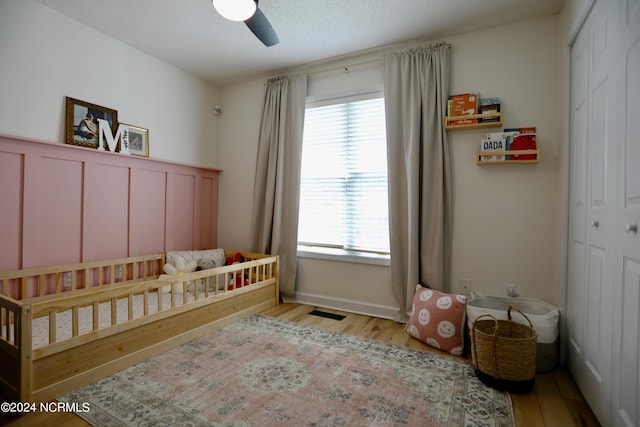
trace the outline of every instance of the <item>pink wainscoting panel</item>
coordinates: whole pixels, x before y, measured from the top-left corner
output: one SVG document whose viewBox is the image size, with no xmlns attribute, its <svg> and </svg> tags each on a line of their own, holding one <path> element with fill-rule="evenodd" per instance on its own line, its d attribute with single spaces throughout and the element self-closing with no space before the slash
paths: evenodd
<svg viewBox="0 0 640 427">
<path fill-rule="evenodd" d="M 163 252 L 165 247 L 165 236 L 167 180 L 167 170 L 138 169 L 133 171 L 131 178 L 130 235 L 130 256 L 142 255 Z"/>
<path fill-rule="evenodd" d="M 128 256 L 129 208 L 129 180 L 130 168 L 126 165 L 121 165 L 103 162 L 92 164 L 88 163 L 85 177 L 84 208 L 83 261 L 92 261 L 104 259 L 123 258 Z"/>
<path fill-rule="evenodd" d="M 196 167 L 164 161 L 105 152 L 85 148 L 0 135 L 0 231 L 2 235 L 0 242 L 1 270 L 7 270 L 139 255 L 182 249 L 198 249 L 217 246 L 218 170 Z"/>
<path fill-rule="evenodd" d="M 0 271 L 5 271 L 18 269 L 21 265 L 22 243 L 21 233 L 22 227 L 22 200 L 24 156 L 21 154 L 0 151 L 0 186 L 0 238 L 4 243 L 0 248 Z"/>
<path fill-rule="evenodd" d="M 195 227 L 195 214 L 196 176 L 193 174 L 188 174 L 180 172 L 173 174 L 170 189 L 173 195 L 172 200 L 174 201 L 168 208 L 170 214 L 172 229 L 171 235 L 173 239 L 170 250 L 187 250 L 198 247 L 195 241 L 197 231 Z"/>
<path fill-rule="evenodd" d="M 205 176 L 201 178 L 201 206 L 200 210 L 201 214 L 200 229 L 200 249 L 214 248 L 217 241 L 217 214 L 218 210 L 217 202 L 218 188 L 217 175 L 215 176 Z"/>
<path fill-rule="evenodd" d="M 24 252 L 23 268 L 80 262 L 82 258 L 82 216 L 84 164 L 81 160 L 56 156 L 57 153 L 45 152 L 47 153 L 28 155 L 25 164 L 23 243 Z"/>
</svg>

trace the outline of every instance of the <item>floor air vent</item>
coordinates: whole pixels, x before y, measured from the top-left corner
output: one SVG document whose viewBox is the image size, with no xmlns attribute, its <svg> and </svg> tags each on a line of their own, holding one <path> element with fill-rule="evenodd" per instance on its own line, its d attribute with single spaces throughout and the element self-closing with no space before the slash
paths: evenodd
<svg viewBox="0 0 640 427">
<path fill-rule="evenodd" d="M 309 313 L 308 314 L 326 318 L 342 321 L 346 316 L 317 310 L 314 310 Z"/>
</svg>

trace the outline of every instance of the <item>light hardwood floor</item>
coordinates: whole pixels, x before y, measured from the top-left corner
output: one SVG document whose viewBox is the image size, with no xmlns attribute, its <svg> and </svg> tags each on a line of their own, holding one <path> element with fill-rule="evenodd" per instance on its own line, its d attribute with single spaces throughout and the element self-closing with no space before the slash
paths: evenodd
<svg viewBox="0 0 640 427">
<path fill-rule="evenodd" d="M 599 424 L 567 371 L 561 366 L 551 372 L 537 374 L 533 392 L 523 395 L 511 395 L 517 427 L 538 427 L 599 426 Z M 262 314 L 286 320 L 335 331 L 389 342 L 398 345 L 439 352 L 408 336 L 401 324 L 388 320 L 327 309 L 320 309 L 326 312 L 345 315 L 344 319 L 340 321 L 308 314 L 318 307 L 296 304 L 280 304 L 279 306 L 266 310 Z M 74 414 L 61 413 L 57 414 L 32 414 L 0 423 L 14 427 L 33 427 L 46 425 L 48 427 L 86 427 L 88 424 Z"/>
</svg>

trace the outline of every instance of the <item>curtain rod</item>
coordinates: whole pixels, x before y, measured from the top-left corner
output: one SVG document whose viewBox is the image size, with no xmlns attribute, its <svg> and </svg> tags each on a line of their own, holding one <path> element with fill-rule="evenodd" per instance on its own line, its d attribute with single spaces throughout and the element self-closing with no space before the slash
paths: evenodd
<svg viewBox="0 0 640 427">
<path fill-rule="evenodd" d="M 346 73 L 349 72 L 349 68 L 357 66 L 365 65 L 373 63 L 379 62 L 383 59 L 380 57 L 373 59 L 350 64 L 343 66 L 339 66 L 320 70 L 306 73 L 309 77 L 318 74 L 320 74 L 333 71 L 342 70 Z"/>
<path fill-rule="evenodd" d="M 338 66 L 320 70 L 306 73 L 309 76 L 313 76 L 319 74 L 340 70 L 344 71 L 345 73 L 349 72 L 351 67 L 366 65 L 382 61 L 382 57 L 378 57 L 373 59 L 354 63 L 343 66 Z M 450 43 L 446 46 L 450 49 L 453 47 Z"/>
</svg>

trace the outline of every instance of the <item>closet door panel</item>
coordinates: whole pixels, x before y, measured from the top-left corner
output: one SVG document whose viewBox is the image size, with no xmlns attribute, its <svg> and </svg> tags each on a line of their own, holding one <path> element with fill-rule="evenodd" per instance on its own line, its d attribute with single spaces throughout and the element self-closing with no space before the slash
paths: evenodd
<svg viewBox="0 0 640 427">
<path fill-rule="evenodd" d="M 598 397 L 603 391 L 611 390 L 611 371 L 613 328 L 613 275 L 614 245 L 611 238 L 614 227 L 615 218 L 613 214 L 612 199 L 615 194 L 614 177 L 611 173 L 615 160 L 613 142 L 611 131 L 613 118 L 611 111 L 611 81 L 603 64 L 595 62 L 590 78 L 590 109 L 588 142 L 589 170 L 589 197 L 587 213 L 587 278 L 586 325 L 585 336 L 587 341 L 584 362 L 587 368 L 586 395 L 592 395 L 594 401 L 602 402 L 599 410 L 602 417 L 607 418 L 608 408 L 603 402 L 602 396 Z M 606 34 L 603 29 L 608 23 L 604 20 L 597 23 L 592 36 L 592 56 L 595 60 L 606 61 L 608 57 L 600 50 L 605 48 L 606 41 L 600 41 Z"/>
<path fill-rule="evenodd" d="M 618 247 L 618 255 L 616 261 L 616 283 L 620 284 L 619 298 L 622 303 L 616 330 L 620 331 L 614 346 L 616 353 L 613 365 L 617 371 L 617 388 L 614 392 L 614 425 L 625 426 L 640 426 L 640 420 L 640 273 L 640 236 L 637 229 L 640 224 L 640 122 L 640 48 L 640 1 L 625 1 L 618 20 L 620 31 L 620 51 L 618 66 L 621 71 L 618 80 L 622 81 L 621 102 L 623 106 L 619 128 L 623 130 L 618 158 L 619 188 L 617 207 L 618 219 L 616 226 L 616 239 Z"/>
<path fill-rule="evenodd" d="M 569 219 L 568 263 L 566 321 L 567 351 L 567 364 L 581 387 L 580 380 L 586 375 L 580 374 L 584 368 L 583 358 L 585 335 L 585 322 L 586 288 L 585 284 L 586 268 L 586 227 L 588 167 L 587 148 L 587 135 L 589 111 L 588 94 L 588 73 L 589 69 L 588 54 L 588 21 L 577 37 L 571 52 L 571 107 L 570 146 Z"/>
<path fill-rule="evenodd" d="M 577 383 L 599 420 L 605 425 L 611 416 L 611 407 L 614 318 L 614 295 L 615 232 L 616 176 L 617 128 L 617 85 L 612 65 L 616 50 L 614 28 L 616 0 L 597 0 L 572 46 L 571 65 L 571 157 L 569 223 L 569 261 L 567 291 L 567 331 L 568 335 L 567 363 Z M 586 197 L 580 197 L 583 190 Z"/>
<path fill-rule="evenodd" d="M 622 196 L 623 204 L 623 213 L 630 221 L 637 220 L 640 209 L 640 122 L 640 66 L 640 8 L 639 1 L 635 1 L 633 12 L 634 23 L 629 23 L 622 38 L 622 44 L 624 55 L 624 104 L 625 102 L 624 145 L 622 162 L 623 168 L 623 192 Z"/>
<path fill-rule="evenodd" d="M 608 145 L 612 142 L 608 139 L 607 130 L 607 125 L 610 121 L 608 108 L 609 104 L 609 91 L 608 80 L 604 80 L 591 92 L 591 101 L 592 111 L 590 119 L 589 150 L 590 164 L 590 208 L 596 212 L 593 219 L 597 219 L 597 212 L 606 211 L 609 199 L 609 195 L 607 191 L 607 175 Z"/>
<path fill-rule="evenodd" d="M 570 251 L 569 264 L 568 268 L 570 272 L 567 290 L 567 334 L 569 347 L 568 356 L 568 366 L 578 369 L 581 363 L 582 348 L 584 340 L 584 308 L 585 294 L 583 285 L 584 281 L 585 257 L 584 244 L 573 240 Z"/>
<path fill-rule="evenodd" d="M 638 426 L 640 422 L 640 408 L 638 404 L 640 400 L 639 387 L 640 364 L 638 356 L 640 349 L 640 320 L 638 314 L 640 310 L 640 262 L 636 259 L 625 258 L 623 262 L 622 299 L 622 313 L 620 356 L 618 365 L 621 375 L 621 379 L 618 383 L 620 388 L 617 409 L 617 424 L 627 426 Z"/>
<path fill-rule="evenodd" d="M 586 364 L 592 376 L 598 383 L 602 381 L 604 371 L 606 377 L 606 371 L 610 366 L 607 365 L 610 361 L 607 356 L 607 349 L 602 347 L 602 343 L 607 341 L 611 337 L 611 332 L 607 329 L 607 325 L 602 323 L 600 314 L 603 309 L 602 302 L 608 298 L 603 294 L 606 287 L 604 278 L 607 253 L 603 248 L 591 247 L 588 259 L 588 276 L 587 290 L 586 331 L 585 335 L 586 339 L 586 350 L 584 356 Z"/>
</svg>

